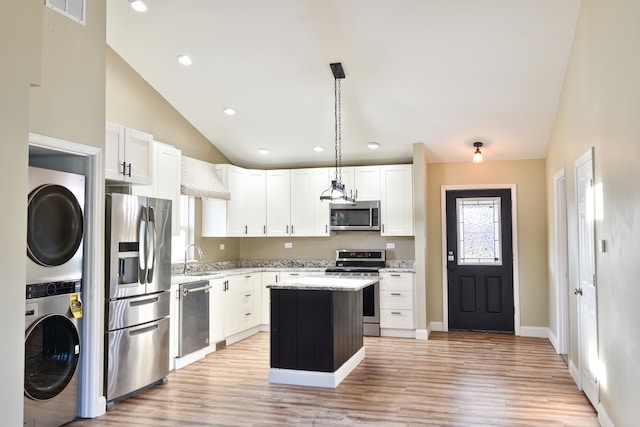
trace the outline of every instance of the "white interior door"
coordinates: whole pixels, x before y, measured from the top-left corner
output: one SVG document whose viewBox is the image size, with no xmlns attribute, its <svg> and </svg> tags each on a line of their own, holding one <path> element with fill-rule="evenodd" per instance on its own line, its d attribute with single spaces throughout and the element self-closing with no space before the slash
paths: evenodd
<svg viewBox="0 0 640 427">
<path fill-rule="evenodd" d="M 580 386 L 591 402 L 596 408 L 599 400 L 599 392 L 597 370 L 599 364 L 598 355 L 596 289 L 595 253 L 595 212 L 593 174 L 593 157 L 592 148 L 575 162 L 578 226 L 578 285 L 573 291 L 577 298 L 579 334 L 579 356 Z"/>
</svg>

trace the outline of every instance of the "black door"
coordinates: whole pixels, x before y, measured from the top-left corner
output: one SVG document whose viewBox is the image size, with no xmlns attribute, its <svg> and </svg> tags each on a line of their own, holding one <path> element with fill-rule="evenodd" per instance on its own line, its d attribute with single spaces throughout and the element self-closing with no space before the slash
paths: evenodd
<svg viewBox="0 0 640 427">
<path fill-rule="evenodd" d="M 510 189 L 491 189 L 446 191 L 447 264 L 448 288 L 448 322 L 449 330 L 472 330 L 514 333 L 513 259 L 511 210 L 512 206 Z"/>
</svg>

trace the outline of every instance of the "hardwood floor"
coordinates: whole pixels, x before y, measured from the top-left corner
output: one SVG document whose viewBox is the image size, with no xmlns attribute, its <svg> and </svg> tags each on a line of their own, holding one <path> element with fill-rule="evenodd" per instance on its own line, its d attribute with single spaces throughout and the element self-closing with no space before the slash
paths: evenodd
<svg viewBox="0 0 640 427">
<path fill-rule="evenodd" d="M 355 425 L 498 426 L 598 426 L 597 415 L 586 398 L 576 387 L 561 357 L 556 355 L 548 340 L 493 334 L 448 332 L 432 333 L 428 341 L 392 338 L 365 338 L 366 358 L 336 389 L 326 389 L 268 384 L 269 342 L 267 333 L 262 333 L 211 354 L 204 359 L 169 375 L 168 384 L 153 388 L 138 396 L 119 403 L 102 417 L 90 420 L 78 420 L 68 425 L 74 427 L 156 426 L 171 427 L 177 426 L 326 425 L 351 426 Z"/>
</svg>

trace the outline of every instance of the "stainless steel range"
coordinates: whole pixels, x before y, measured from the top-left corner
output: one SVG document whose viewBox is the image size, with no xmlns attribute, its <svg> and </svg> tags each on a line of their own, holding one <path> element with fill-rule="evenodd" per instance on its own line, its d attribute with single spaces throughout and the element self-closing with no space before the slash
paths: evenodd
<svg viewBox="0 0 640 427">
<path fill-rule="evenodd" d="M 371 277 L 378 277 L 380 269 L 385 267 L 386 263 L 386 254 L 385 250 L 367 250 L 341 249 L 336 251 L 336 266 L 325 269 L 325 274 Z M 379 281 L 363 289 L 363 332 L 365 336 L 380 336 L 380 302 Z"/>
</svg>

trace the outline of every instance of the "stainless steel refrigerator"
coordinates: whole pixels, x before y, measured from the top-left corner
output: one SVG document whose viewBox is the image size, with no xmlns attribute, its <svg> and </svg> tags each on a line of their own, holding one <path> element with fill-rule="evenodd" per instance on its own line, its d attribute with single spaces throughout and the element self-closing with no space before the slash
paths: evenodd
<svg viewBox="0 0 640 427">
<path fill-rule="evenodd" d="M 105 229 L 106 233 L 105 290 L 105 391 L 107 403 L 126 398 L 150 385 L 163 381 L 169 371 L 169 321 L 171 242 L 171 201 L 115 193 L 106 195 Z"/>
</svg>

